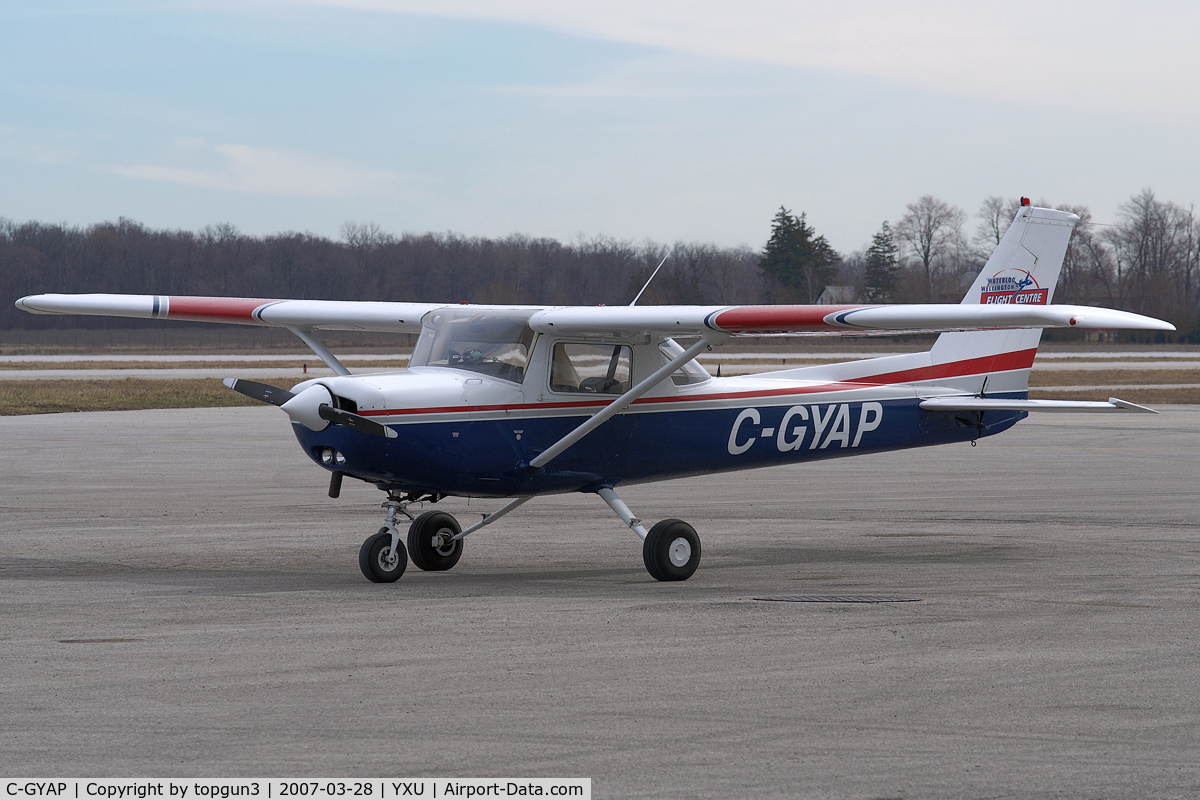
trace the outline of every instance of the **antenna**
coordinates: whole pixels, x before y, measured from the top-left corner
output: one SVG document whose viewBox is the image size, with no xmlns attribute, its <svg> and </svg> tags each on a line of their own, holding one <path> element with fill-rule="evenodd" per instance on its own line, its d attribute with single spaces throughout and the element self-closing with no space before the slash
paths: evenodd
<svg viewBox="0 0 1200 800">
<path fill-rule="evenodd" d="M 635 306 L 637 301 L 648 287 L 663 265 L 673 252 L 674 247 L 673 245 L 653 272 L 648 280 L 629 305 L 631 306 Z"/>
</svg>

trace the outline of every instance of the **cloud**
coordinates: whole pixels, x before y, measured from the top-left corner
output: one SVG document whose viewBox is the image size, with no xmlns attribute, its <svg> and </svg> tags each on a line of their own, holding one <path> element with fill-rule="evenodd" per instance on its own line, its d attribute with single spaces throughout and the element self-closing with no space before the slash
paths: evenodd
<svg viewBox="0 0 1200 800">
<path fill-rule="evenodd" d="M 851 0 L 841 3 L 788 0 L 745 0 L 736 4 L 720 0 L 516 0 L 291 0 L 292 4 L 464 19 L 485 19 L 538 26 L 590 37 L 649 45 L 675 51 L 875 77 L 908 87 L 966 96 L 1091 111 L 1148 114 L 1177 119 L 1200 118 L 1200 51 L 1190 40 L 1200 25 L 1200 6 L 1183 2 L 1097 3 L 1092 0 L 1012 0 L 1004 4 L 970 4 L 949 0 Z"/>
<path fill-rule="evenodd" d="M 0 123 L 0 156 L 26 162 L 45 165 L 55 165 L 67 163 L 74 156 L 80 136 L 77 132 L 49 129 L 36 129 Z"/>
<path fill-rule="evenodd" d="M 343 198 L 382 195 L 396 183 L 397 175 L 393 172 L 370 170 L 338 161 L 323 161 L 306 154 L 259 148 L 241 144 L 221 144 L 209 149 L 196 139 L 179 143 L 186 148 L 216 155 L 222 163 L 213 169 L 196 169 L 173 166 L 145 164 L 112 167 L 105 171 L 130 178 L 226 191 L 306 197 Z"/>
</svg>

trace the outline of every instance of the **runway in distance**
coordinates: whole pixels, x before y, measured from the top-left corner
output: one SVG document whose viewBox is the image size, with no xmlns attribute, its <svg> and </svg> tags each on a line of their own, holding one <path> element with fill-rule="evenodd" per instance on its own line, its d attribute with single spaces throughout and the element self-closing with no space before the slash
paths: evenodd
<svg viewBox="0 0 1200 800">
<path fill-rule="evenodd" d="M 387 494 L 384 526 L 361 545 L 360 569 L 371 582 L 395 582 L 411 560 L 421 570 L 448 570 L 460 561 L 465 538 L 541 494 L 593 492 L 641 539 L 645 568 L 659 581 L 687 580 L 699 565 L 702 543 L 691 524 L 670 518 L 646 528 L 616 493 L 621 485 L 978 439 L 1005 431 L 1033 411 L 1151 411 L 1117 399 L 1089 402 L 1028 400 L 1028 379 L 1043 327 L 1174 330 L 1168 322 L 1117 310 L 1050 303 L 1075 222 L 1074 214 L 1030 206 L 1025 199 L 1015 219 L 960 304 L 850 305 L 554 307 L 46 293 L 19 299 L 16 306 L 32 313 L 101 315 L 286 327 L 306 343 L 336 374 L 305 381 L 287 390 L 245 380 L 225 379 L 230 388 L 283 409 L 305 454 L 331 474 L 329 495 L 337 498 L 344 476 L 372 483 Z M 732 377 L 712 377 L 694 359 L 700 353 L 741 334 L 875 335 L 941 331 L 930 351 Z M 317 337 L 327 329 L 420 333 L 407 369 L 353 376 Z M 465 529 L 449 514 L 435 509 L 414 518 L 407 509 L 413 502 L 436 502 L 448 496 L 506 499 L 506 503 Z M 399 518 L 412 520 L 403 536 Z"/>
</svg>

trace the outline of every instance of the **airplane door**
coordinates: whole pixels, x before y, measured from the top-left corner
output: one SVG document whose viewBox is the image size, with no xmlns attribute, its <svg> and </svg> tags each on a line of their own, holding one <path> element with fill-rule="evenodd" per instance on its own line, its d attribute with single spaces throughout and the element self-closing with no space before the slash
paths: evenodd
<svg viewBox="0 0 1200 800">
<path fill-rule="evenodd" d="M 531 417 L 528 424 L 538 429 L 537 449 L 544 450 L 632 387 L 632 349 L 626 344 L 561 341 L 550 342 L 543 352 L 546 365 L 537 399 L 536 421 Z M 608 477 L 619 476 L 630 446 L 631 430 L 629 418 L 619 413 L 561 455 L 560 469 L 593 473 Z"/>
</svg>

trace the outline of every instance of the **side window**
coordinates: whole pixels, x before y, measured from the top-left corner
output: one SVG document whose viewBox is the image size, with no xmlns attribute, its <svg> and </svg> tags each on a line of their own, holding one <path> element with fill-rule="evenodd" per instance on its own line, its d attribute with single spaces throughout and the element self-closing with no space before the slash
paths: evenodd
<svg viewBox="0 0 1200 800">
<path fill-rule="evenodd" d="M 551 370 L 550 389 L 556 392 L 620 394 L 630 389 L 631 371 L 631 352 L 629 346 L 600 345 L 558 342 L 554 345 Z"/>
<path fill-rule="evenodd" d="M 705 369 L 694 359 L 685 363 L 672 374 L 671 378 L 674 384 L 678 386 L 702 383 L 712 378 Z M 684 352 L 683 348 L 672 340 L 660 343 L 659 348 L 665 365 Z"/>
</svg>

